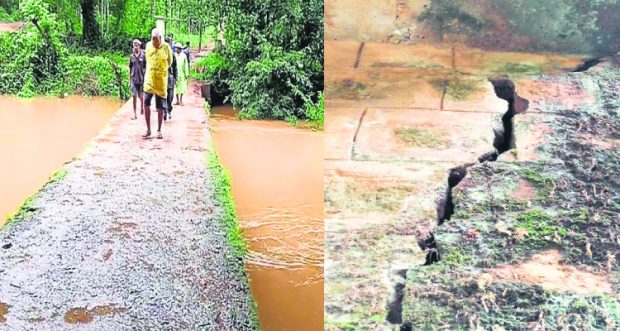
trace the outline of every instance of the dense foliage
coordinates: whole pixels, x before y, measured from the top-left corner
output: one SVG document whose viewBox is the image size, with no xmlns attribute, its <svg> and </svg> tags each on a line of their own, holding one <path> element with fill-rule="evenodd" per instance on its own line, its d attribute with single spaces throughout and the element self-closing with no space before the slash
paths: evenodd
<svg viewBox="0 0 620 331">
<path fill-rule="evenodd" d="M 620 25 L 616 23 L 620 13 L 620 2 L 616 0 L 550 0 L 546 1 L 532 0 L 485 0 L 479 1 L 455 0 L 432 0 L 417 19 L 423 23 L 442 40 L 447 35 L 458 38 L 465 37 L 465 41 L 476 46 L 488 46 L 511 50 L 549 51 L 575 53 L 611 54 L 620 51 Z"/>
<path fill-rule="evenodd" d="M 211 24 L 219 27 L 225 41 L 217 46 L 214 53 L 199 63 L 206 67 L 203 77 L 211 81 L 216 92 L 225 94 L 241 112 L 243 118 L 273 118 L 294 121 L 298 118 L 307 118 L 311 116 L 322 120 L 322 103 L 319 99 L 323 90 L 323 0 L 304 1 L 298 0 L 277 1 L 273 0 L 261 1 L 217 0 L 208 2 L 208 13 Z"/>
<path fill-rule="evenodd" d="M 178 33 L 193 41 L 198 39 L 196 33 L 206 29 L 204 13 L 196 12 L 196 7 L 200 1 L 190 0 L 157 0 L 153 1 L 131 0 L 23 0 L 0 0 L 0 22 L 24 21 L 26 25 L 22 31 L 0 34 L 0 94 L 15 94 L 25 97 L 43 94 L 60 95 L 67 94 L 129 96 L 127 56 L 131 50 L 131 41 L 136 38 L 144 40 L 149 38 L 157 16 L 176 18 L 167 25 L 168 32 Z"/>
<path fill-rule="evenodd" d="M 26 0 L 21 2 L 17 14 L 23 20 L 31 23 L 35 28 L 29 28 L 23 31 L 0 34 L 0 82 L 0 94 L 15 94 L 26 97 L 42 94 L 61 95 L 73 93 L 92 96 L 97 95 L 113 95 L 123 97 L 128 95 L 128 87 L 122 83 L 128 81 L 128 70 L 121 70 L 114 62 L 103 56 L 86 56 L 72 55 L 69 51 L 60 34 L 56 16 L 50 12 L 48 5 L 44 2 L 39 0 Z"/>
</svg>

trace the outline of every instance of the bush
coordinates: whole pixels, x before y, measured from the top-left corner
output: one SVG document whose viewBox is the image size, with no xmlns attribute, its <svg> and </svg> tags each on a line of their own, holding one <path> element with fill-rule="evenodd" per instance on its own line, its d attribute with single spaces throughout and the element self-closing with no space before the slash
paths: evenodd
<svg viewBox="0 0 620 331">
<path fill-rule="evenodd" d="M 324 126 L 324 94 L 320 91 L 318 101 L 319 102 L 315 103 L 310 100 L 306 100 L 306 117 L 313 123 L 321 128 Z"/>
<path fill-rule="evenodd" d="M 30 97 L 38 95 L 45 95 L 78 94 L 91 96 L 104 95 L 124 96 L 128 95 L 128 86 L 129 76 L 126 64 L 118 66 L 108 59 L 100 56 L 76 56 L 70 55 L 65 45 L 60 41 L 54 16 L 50 14 L 45 3 L 40 0 L 28 0 L 20 3 L 20 15 L 35 26 L 23 31 L 0 34 L 0 94 L 14 94 L 24 97 Z M 111 53 L 107 55 L 117 61 L 122 61 L 121 57 Z"/>
<path fill-rule="evenodd" d="M 117 67 L 119 78 L 113 66 L 115 63 L 109 59 L 101 56 L 76 56 L 74 55 L 69 57 L 66 64 L 67 68 L 67 73 L 65 83 L 66 88 L 73 93 L 81 95 L 92 96 L 110 95 L 124 97 L 128 95 L 129 77 L 128 71 L 123 68 Z"/>
<path fill-rule="evenodd" d="M 5 8 L 0 6 L 0 22 L 11 22 L 15 21 L 14 17 L 5 10 Z"/>
<path fill-rule="evenodd" d="M 195 66 L 194 78 L 209 82 L 211 86 L 212 103 L 216 104 L 226 102 L 230 95 L 230 90 L 229 83 L 231 75 L 230 71 L 231 71 L 230 63 L 223 56 L 216 52 L 208 55 L 198 60 Z"/>
<path fill-rule="evenodd" d="M 289 0 L 285 1 L 251 1 L 233 0 L 225 2 L 214 1 L 209 12 L 215 24 L 223 24 L 226 43 L 215 48 L 228 70 L 212 71 L 208 68 L 205 76 L 217 86 L 229 86 L 230 96 L 236 108 L 241 109 L 242 118 L 265 118 L 284 119 L 290 122 L 295 122 L 297 118 L 307 118 L 307 99 L 316 104 L 323 86 L 323 1 L 317 0 L 302 2 Z M 223 68 L 215 63 L 215 68 Z"/>
</svg>

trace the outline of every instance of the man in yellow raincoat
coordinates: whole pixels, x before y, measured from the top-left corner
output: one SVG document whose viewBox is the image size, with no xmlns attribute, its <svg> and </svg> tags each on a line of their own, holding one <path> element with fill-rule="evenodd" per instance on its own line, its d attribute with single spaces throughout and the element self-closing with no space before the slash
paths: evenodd
<svg viewBox="0 0 620 331">
<path fill-rule="evenodd" d="M 169 44 L 163 41 L 160 30 L 156 28 L 152 30 L 151 41 L 147 43 L 145 48 L 146 62 L 146 69 L 144 85 L 145 99 L 145 116 L 147 127 L 147 133 L 142 137 L 147 138 L 151 137 L 150 118 L 151 101 L 155 96 L 156 109 L 158 113 L 158 131 L 157 138 L 162 140 L 161 127 L 163 119 L 164 106 L 166 102 L 167 93 L 168 69 L 172 64 L 173 60 L 173 55 Z"/>
</svg>

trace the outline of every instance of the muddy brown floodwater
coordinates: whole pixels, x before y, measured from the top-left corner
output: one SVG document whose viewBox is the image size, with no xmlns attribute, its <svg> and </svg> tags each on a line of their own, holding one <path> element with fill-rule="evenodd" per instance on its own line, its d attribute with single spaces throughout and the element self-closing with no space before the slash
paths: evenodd
<svg viewBox="0 0 620 331">
<path fill-rule="evenodd" d="M 97 135 L 121 105 L 121 101 L 110 98 L 87 98 L 75 96 L 63 99 L 51 98 L 20 99 L 8 96 L 0 96 L 0 122 L 2 126 L 0 130 L 0 165 L 0 227 L 4 224 L 6 217 L 15 212 L 25 199 L 36 192 L 56 170 L 79 153 L 90 140 Z"/>
<path fill-rule="evenodd" d="M 231 106 L 215 107 L 211 123 L 215 145 L 223 163 L 230 172 L 234 199 L 244 236 L 249 244 L 249 253 L 246 259 L 253 295 L 257 302 L 261 329 L 266 331 L 283 330 L 323 330 L 323 133 L 292 127 L 282 122 L 268 121 L 238 121 Z"/>
</svg>

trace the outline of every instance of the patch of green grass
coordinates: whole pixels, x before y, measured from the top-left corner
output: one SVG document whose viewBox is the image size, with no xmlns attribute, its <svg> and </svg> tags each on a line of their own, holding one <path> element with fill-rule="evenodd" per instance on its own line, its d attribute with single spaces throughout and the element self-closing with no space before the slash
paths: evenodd
<svg viewBox="0 0 620 331">
<path fill-rule="evenodd" d="M 475 80 L 467 79 L 455 79 L 448 82 L 447 95 L 454 100 L 462 101 L 467 99 L 473 94 L 474 94 L 480 90 L 479 82 Z"/>
<path fill-rule="evenodd" d="M 214 146 L 212 144 L 208 158 L 208 167 L 211 173 L 212 183 L 214 187 L 214 198 L 222 209 L 222 222 L 225 227 L 227 235 L 227 239 L 230 245 L 238 256 L 244 256 L 247 252 L 247 246 L 237 219 L 236 211 L 233 199 L 230 178 L 229 174 L 220 162 L 219 157 Z"/>
<path fill-rule="evenodd" d="M 443 262 L 449 265 L 462 265 L 466 263 L 471 260 L 471 257 L 462 253 L 460 250 L 453 249 L 445 254 L 441 257 Z"/>
<path fill-rule="evenodd" d="M 522 228 L 527 230 L 527 240 L 539 243 L 552 238 L 544 238 L 556 235 L 563 237 L 567 236 L 567 229 L 557 224 L 555 218 L 544 211 L 540 209 L 534 209 L 516 216 L 517 221 L 514 225 L 515 228 Z"/>
<path fill-rule="evenodd" d="M 513 76 L 524 75 L 536 75 L 543 74 L 544 72 L 543 68 L 539 65 L 524 63 L 503 63 L 491 69 L 491 72 L 498 75 L 505 74 Z"/>
<path fill-rule="evenodd" d="M 325 207 L 328 209 L 343 210 L 361 212 L 371 212 L 375 211 L 384 212 L 391 212 L 399 210 L 402 206 L 403 201 L 413 188 L 406 186 L 379 186 L 363 182 L 359 182 L 347 179 L 342 182 L 336 183 L 332 183 L 325 189 L 324 200 Z"/>
<path fill-rule="evenodd" d="M 444 137 L 439 133 L 431 131 L 426 129 L 418 128 L 399 128 L 394 131 L 394 134 L 405 144 L 409 147 L 419 147 L 436 148 L 445 147 L 446 143 Z"/>
<path fill-rule="evenodd" d="M 429 82 L 435 89 L 442 93 L 445 89 L 447 96 L 451 99 L 458 101 L 466 100 L 472 95 L 481 90 L 481 80 L 479 79 L 466 78 L 459 74 L 453 73 L 448 78 L 442 79 L 434 79 Z"/>
<path fill-rule="evenodd" d="M 333 82 L 327 86 L 327 92 L 331 98 L 337 98 L 351 100 L 360 100 L 369 97 L 371 93 L 369 86 L 361 82 L 358 82 L 350 79 L 346 79 L 340 82 Z"/>
<path fill-rule="evenodd" d="M 399 68 L 403 67 L 422 68 L 432 68 L 437 69 L 444 68 L 440 65 L 432 63 L 422 60 L 413 60 L 407 63 L 401 62 L 383 62 L 379 61 L 372 64 L 371 67 L 380 68 Z"/>
</svg>

